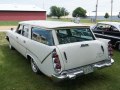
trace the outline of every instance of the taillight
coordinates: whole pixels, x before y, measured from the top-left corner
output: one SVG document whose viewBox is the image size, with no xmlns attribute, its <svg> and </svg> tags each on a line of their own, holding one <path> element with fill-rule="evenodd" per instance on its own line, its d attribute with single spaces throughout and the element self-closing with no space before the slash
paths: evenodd
<svg viewBox="0 0 120 90">
<path fill-rule="evenodd" d="M 58 74 L 61 70 L 61 65 L 58 54 L 57 55 L 56 49 L 54 49 L 52 54 L 53 64 L 54 64 L 53 67 L 54 65 L 54 69 Z"/>
<path fill-rule="evenodd" d="M 113 56 L 113 52 L 112 45 L 109 41 L 108 46 L 108 52 L 109 56 Z"/>
</svg>

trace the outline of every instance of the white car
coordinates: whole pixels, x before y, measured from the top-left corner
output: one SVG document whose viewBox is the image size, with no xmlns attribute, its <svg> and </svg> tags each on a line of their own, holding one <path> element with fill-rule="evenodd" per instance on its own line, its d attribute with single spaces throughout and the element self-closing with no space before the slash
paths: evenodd
<svg viewBox="0 0 120 90">
<path fill-rule="evenodd" d="M 24 21 L 19 23 L 18 28 L 15 30 L 8 31 L 7 35 L 6 37 L 9 42 L 9 46 L 11 50 L 12 49 L 14 48 L 29 60 L 31 60 L 31 64 L 32 70 L 36 73 L 40 71 L 49 77 L 50 77 L 54 80 L 58 81 L 66 79 L 73 79 L 78 76 L 90 73 L 94 71 L 98 68 L 101 68 L 111 66 L 114 61 L 111 57 L 112 52 L 111 49 L 111 45 L 109 45 L 109 41 L 104 39 L 96 39 L 96 38 L 91 30 L 89 26 L 85 26 L 78 24 L 77 24 L 70 22 L 66 22 L 46 21 Z"/>
</svg>

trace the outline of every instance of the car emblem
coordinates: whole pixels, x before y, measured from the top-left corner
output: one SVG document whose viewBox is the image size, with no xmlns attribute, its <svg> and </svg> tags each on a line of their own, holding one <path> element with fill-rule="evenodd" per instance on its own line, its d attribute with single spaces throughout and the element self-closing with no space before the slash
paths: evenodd
<svg viewBox="0 0 120 90">
<path fill-rule="evenodd" d="M 89 46 L 89 44 L 81 44 L 81 47 L 85 47 Z"/>
</svg>

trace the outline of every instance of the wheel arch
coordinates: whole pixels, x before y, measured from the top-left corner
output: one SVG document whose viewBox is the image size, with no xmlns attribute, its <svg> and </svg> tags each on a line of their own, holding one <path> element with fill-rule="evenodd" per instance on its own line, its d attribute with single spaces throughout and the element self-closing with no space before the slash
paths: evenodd
<svg viewBox="0 0 120 90">
<path fill-rule="evenodd" d="M 35 60 L 33 56 L 29 54 L 26 55 L 28 60 L 31 60 L 31 57 L 34 61 Z"/>
<path fill-rule="evenodd" d="M 116 49 L 120 43 L 120 41 L 117 41 L 115 44 Z"/>
<path fill-rule="evenodd" d="M 5 37 L 8 42 L 9 42 L 9 37 L 7 36 Z"/>
<path fill-rule="evenodd" d="M 38 58 L 31 54 L 26 54 L 26 57 L 30 62 L 31 58 L 32 58 L 36 64 L 38 66 L 39 66 L 37 62 L 38 62 L 37 59 Z"/>
<path fill-rule="evenodd" d="M 46 65 L 48 65 L 48 61 L 46 64 L 45 61 L 42 65 L 39 58 L 31 52 L 29 51 L 27 51 L 26 56 L 26 58 L 30 60 L 30 58 L 32 58 L 36 64 L 40 71 L 41 72 L 47 76 L 51 76 L 54 72 L 53 68 L 53 64 L 52 66 L 51 64 L 52 72 L 48 72 L 48 69 L 46 69 Z M 50 68 L 50 67 L 49 66 L 49 68 Z"/>
</svg>

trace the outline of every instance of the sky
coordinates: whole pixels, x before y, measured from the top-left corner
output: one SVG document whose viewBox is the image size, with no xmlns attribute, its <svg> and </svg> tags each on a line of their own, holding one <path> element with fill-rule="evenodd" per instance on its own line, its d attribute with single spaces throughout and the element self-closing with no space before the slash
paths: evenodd
<svg viewBox="0 0 120 90">
<path fill-rule="evenodd" d="M 41 8 L 45 9 L 47 12 L 48 15 L 50 11 L 50 10 L 49 8 L 54 5 L 61 7 L 65 7 L 71 15 L 72 13 L 72 12 L 75 8 L 80 7 L 81 7 L 88 11 L 87 15 L 94 15 L 95 13 L 91 11 L 95 11 L 96 2 L 97 0 L 0 0 L 0 3 L 5 3 L 9 4 L 7 3 L 14 4 L 34 4 L 40 7 Z M 98 6 L 98 13 L 99 11 L 98 15 L 102 15 L 106 13 L 107 11 L 110 15 L 111 7 L 111 0 L 98 0 L 99 3 Z M 113 0 L 113 14 L 117 15 L 120 11 L 120 0 Z"/>
</svg>

